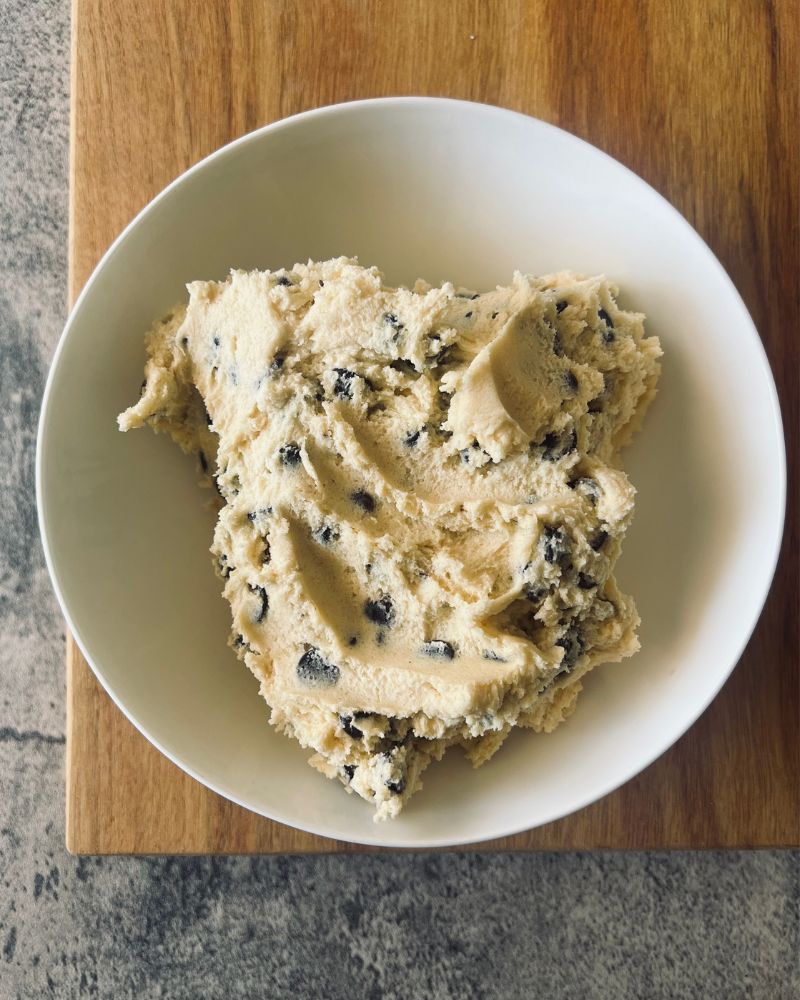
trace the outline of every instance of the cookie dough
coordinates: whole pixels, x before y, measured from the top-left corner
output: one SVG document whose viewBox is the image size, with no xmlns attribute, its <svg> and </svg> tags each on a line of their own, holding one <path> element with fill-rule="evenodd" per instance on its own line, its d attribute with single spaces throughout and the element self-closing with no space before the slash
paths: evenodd
<svg viewBox="0 0 800 1000">
<path fill-rule="evenodd" d="M 188 300 L 147 334 L 146 380 L 139 401 L 118 418 L 122 431 L 147 424 L 172 436 L 218 493 L 219 514 L 211 552 L 233 614 L 232 646 L 258 679 L 275 728 L 315 751 L 310 763 L 374 805 L 377 819 L 395 816 L 421 784 L 420 774 L 450 746 L 460 745 L 476 767 L 490 758 L 515 725 L 548 733 L 573 711 L 583 676 L 598 663 L 621 660 L 638 649 L 636 606 L 616 585 L 612 572 L 633 510 L 634 491 L 617 461 L 655 393 L 660 346 L 643 332 L 643 316 L 619 309 L 611 282 L 565 272 L 542 277 L 515 274 L 511 285 L 480 293 L 418 282 L 414 289 L 386 287 L 378 270 L 341 258 L 274 272 L 233 272 L 225 282 L 192 282 Z"/>
</svg>

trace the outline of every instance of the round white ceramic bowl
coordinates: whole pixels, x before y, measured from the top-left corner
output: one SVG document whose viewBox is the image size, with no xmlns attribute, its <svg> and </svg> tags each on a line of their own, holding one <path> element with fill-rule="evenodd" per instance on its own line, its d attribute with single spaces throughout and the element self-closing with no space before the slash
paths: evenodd
<svg viewBox="0 0 800 1000">
<path fill-rule="evenodd" d="M 352 103 L 311 111 L 259 130 L 218 151 L 175 181 L 134 220 L 104 256 L 72 312 L 57 350 L 45 392 L 38 441 L 37 490 L 42 537 L 52 579 L 69 626 L 105 689 L 139 730 L 181 768 L 221 794 L 261 814 L 315 833 L 362 843 L 415 847 L 466 843 L 509 834 L 562 817 L 616 788 L 664 752 L 704 710 L 732 670 L 757 620 L 773 574 L 784 520 L 785 466 L 779 407 L 767 360 L 746 308 L 718 261 L 688 223 L 648 185 L 599 150 L 548 124 L 498 108 L 439 99 L 398 98 Z M 645 312 L 665 351 L 661 387 L 641 434 L 626 456 L 626 468 L 638 491 L 636 516 L 619 565 L 620 585 L 635 595 L 642 617 L 640 654 L 622 664 L 598 668 L 589 678 L 575 715 L 551 736 L 517 731 L 491 763 L 474 772 L 456 750 L 425 774 L 425 786 L 397 821 L 374 825 L 371 807 L 306 766 L 307 751 L 271 731 L 256 683 L 226 645 L 230 618 L 207 554 L 213 527 L 191 463 L 169 440 L 146 431 L 120 435 L 115 416 L 138 396 L 144 358 L 143 335 L 153 320 L 184 298 L 186 281 L 224 277 L 230 268 L 273 268 L 349 254 L 381 267 L 390 283 L 449 280 L 478 290 L 508 282 L 514 269 L 537 274 L 560 269 L 605 273 L 622 286 L 622 305 Z"/>
</svg>

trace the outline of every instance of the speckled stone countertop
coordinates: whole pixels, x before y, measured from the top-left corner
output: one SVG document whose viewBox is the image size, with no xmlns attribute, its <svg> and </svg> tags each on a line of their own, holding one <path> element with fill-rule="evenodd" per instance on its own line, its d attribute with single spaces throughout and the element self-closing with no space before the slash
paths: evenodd
<svg viewBox="0 0 800 1000">
<path fill-rule="evenodd" d="M 560 997 L 573 998 L 800 998 L 800 852 L 775 852 L 212 858 L 74 859 L 64 849 L 64 629 L 39 546 L 34 501 L 34 452 L 37 415 L 46 372 L 66 313 L 69 3 L 65 0 L 0 0 L 0 505 L 0 997 L 215 997 L 404 998 Z"/>
</svg>

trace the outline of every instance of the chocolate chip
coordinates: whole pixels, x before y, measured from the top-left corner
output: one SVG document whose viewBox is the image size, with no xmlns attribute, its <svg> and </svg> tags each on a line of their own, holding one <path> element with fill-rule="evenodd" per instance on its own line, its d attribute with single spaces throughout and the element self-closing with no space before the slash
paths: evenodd
<svg viewBox="0 0 800 1000">
<path fill-rule="evenodd" d="M 558 314 L 562 313 L 568 306 L 568 302 L 565 300 L 561 300 L 556 303 L 556 310 Z"/>
<path fill-rule="evenodd" d="M 354 504 L 366 513 L 373 513 L 376 506 L 375 498 L 367 491 L 359 489 L 355 491 L 351 494 L 351 499 Z"/>
<path fill-rule="evenodd" d="M 546 562 L 550 564 L 563 564 L 570 556 L 570 543 L 568 535 L 563 528 L 545 525 L 541 536 L 543 556 Z"/>
<path fill-rule="evenodd" d="M 600 484 L 594 479 L 587 477 L 579 477 L 568 482 L 568 486 L 572 489 L 582 494 L 592 505 L 596 505 L 601 492 Z"/>
<path fill-rule="evenodd" d="M 189 337 L 185 336 L 181 338 L 181 343 L 184 348 L 188 347 L 189 341 Z"/>
<path fill-rule="evenodd" d="M 325 660 L 316 647 L 309 645 L 298 661 L 296 672 L 297 678 L 307 684 L 323 687 L 333 686 L 338 682 L 340 675 L 339 667 Z"/>
<path fill-rule="evenodd" d="M 438 639 L 434 639 L 423 643 L 420 651 L 423 655 L 434 658 L 452 660 L 455 658 L 455 650 L 452 644 L 446 641 Z"/>
<path fill-rule="evenodd" d="M 615 341 L 614 324 L 610 316 L 603 308 L 598 311 L 598 316 L 605 325 L 605 329 L 602 332 L 602 338 L 605 344 L 609 344 Z"/>
<path fill-rule="evenodd" d="M 550 461 L 556 461 L 575 450 L 577 446 L 577 437 L 575 429 L 573 428 L 568 432 L 560 432 L 562 433 L 551 432 L 547 434 L 541 443 L 543 450 L 543 459 Z"/>
<path fill-rule="evenodd" d="M 333 390 L 335 395 L 341 398 L 351 400 L 353 396 L 353 386 L 356 379 L 361 378 L 368 389 L 373 390 L 375 385 L 365 376 L 344 368 L 336 368 L 332 369 L 337 373 L 337 378 Z"/>
<path fill-rule="evenodd" d="M 339 540 L 339 531 L 335 526 L 324 524 L 312 532 L 312 537 L 320 544 L 325 545 L 329 545 Z"/>
<path fill-rule="evenodd" d="M 602 412 L 602 402 L 600 397 L 590 400 L 587 406 L 587 411 L 590 413 L 598 413 Z"/>
<path fill-rule="evenodd" d="M 243 649 L 246 652 L 254 653 L 255 652 L 254 648 L 247 642 L 241 634 L 236 634 L 233 644 L 235 650 Z"/>
<path fill-rule="evenodd" d="M 528 583 L 523 586 L 523 592 L 527 600 L 535 604 L 540 604 L 549 592 L 549 587 L 547 586 Z"/>
<path fill-rule="evenodd" d="M 362 731 L 352 724 L 353 722 L 353 716 L 349 715 L 339 715 L 339 722 L 344 732 L 353 739 L 358 740 L 362 739 L 363 735 Z"/>
<path fill-rule="evenodd" d="M 590 547 L 595 551 L 600 551 L 603 547 L 609 536 L 608 532 L 604 530 L 600 530 L 590 542 Z"/>
<path fill-rule="evenodd" d="M 495 312 L 492 312 L 491 317 L 491 319 L 496 319 L 499 314 L 496 310 Z"/>
<path fill-rule="evenodd" d="M 263 586 L 256 586 L 250 585 L 250 589 L 253 593 L 258 595 L 260 599 L 260 606 L 256 614 L 253 619 L 256 624 L 263 622 L 267 615 L 269 607 L 269 602 L 266 590 Z"/>
<path fill-rule="evenodd" d="M 578 392 L 579 384 L 578 378 L 573 371 L 567 370 L 562 373 L 562 379 L 565 390 L 569 396 L 574 395 Z"/>
<path fill-rule="evenodd" d="M 564 651 L 558 674 L 568 673 L 575 665 L 577 661 L 583 653 L 584 649 L 584 641 L 576 625 L 571 625 L 556 642 L 555 645 L 560 646 Z"/>
<path fill-rule="evenodd" d="M 353 385 L 353 381 L 358 377 L 355 372 L 342 368 L 333 368 L 337 374 L 337 378 L 333 390 L 335 395 L 341 398 L 352 399 Z"/>
<path fill-rule="evenodd" d="M 499 662 L 503 663 L 507 662 L 506 658 L 501 656 L 493 650 L 484 650 L 482 653 L 482 658 L 489 661 Z"/>
<path fill-rule="evenodd" d="M 247 517 L 254 525 L 256 521 L 272 514 L 272 507 L 265 507 L 263 508 L 259 508 L 254 511 L 248 512 Z"/>
<path fill-rule="evenodd" d="M 282 275 L 276 279 L 276 285 L 283 286 L 292 286 L 293 282 L 286 276 Z"/>
<path fill-rule="evenodd" d="M 234 567 L 228 565 L 227 555 L 223 553 L 219 557 L 218 564 L 219 571 L 223 578 L 227 580 L 233 571 Z"/>
<path fill-rule="evenodd" d="M 320 287 L 324 287 L 324 281 L 323 279 L 319 279 L 319 285 Z"/>
<path fill-rule="evenodd" d="M 225 497 L 236 496 L 239 494 L 241 487 L 241 482 L 237 472 L 230 476 L 230 481 L 227 480 L 229 470 L 226 465 L 226 468 L 220 471 L 217 476 L 217 481 L 218 487 Z M 271 512 L 270 508 L 266 509 Z"/>
<path fill-rule="evenodd" d="M 198 456 L 201 468 L 204 473 L 208 473 L 208 462 L 205 454 L 203 450 L 198 451 Z"/>
<path fill-rule="evenodd" d="M 219 347 L 220 345 L 220 340 L 219 336 L 215 335 L 213 338 L 213 343 L 214 347 Z"/>
<path fill-rule="evenodd" d="M 597 587 L 597 582 L 585 573 L 581 572 L 578 574 L 577 585 L 580 589 L 589 590 Z"/>
<path fill-rule="evenodd" d="M 301 461 L 300 447 L 295 443 L 290 443 L 279 448 L 279 453 L 281 464 L 287 467 L 296 467 Z"/>
<path fill-rule="evenodd" d="M 400 779 L 397 781 L 387 781 L 385 785 L 391 792 L 398 795 L 402 794 L 405 789 L 406 785 L 405 779 Z"/>
<path fill-rule="evenodd" d="M 614 323 L 610 316 L 604 308 L 598 309 L 598 316 L 601 321 L 608 327 L 612 329 L 614 328 Z"/>
<path fill-rule="evenodd" d="M 274 374 L 278 373 L 282 369 L 285 362 L 285 355 L 281 353 L 277 353 L 270 364 L 270 371 Z"/>
<path fill-rule="evenodd" d="M 465 314 L 465 319 L 468 319 L 472 317 L 474 312 L 470 311 Z"/>
<path fill-rule="evenodd" d="M 419 439 L 421 434 L 425 428 L 423 427 L 406 435 L 404 439 L 404 444 L 408 447 L 412 447 L 416 445 Z"/>
<path fill-rule="evenodd" d="M 455 297 L 464 299 L 469 300 L 474 300 L 480 297 L 480 293 L 456 292 Z"/>
<path fill-rule="evenodd" d="M 347 643 L 349 647 L 355 647 L 358 643 L 358 636 L 353 635 L 348 638 Z"/>
<path fill-rule="evenodd" d="M 387 325 L 394 329 L 397 334 L 404 328 L 404 324 L 400 321 L 395 314 L 387 312 L 383 314 L 383 322 Z"/>
<path fill-rule="evenodd" d="M 384 596 L 376 600 L 367 600 L 364 605 L 364 615 L 372 622 L 380 626 L 391 627 L 394 623 L 396 614 L 393 602 L 389 596 Z"/>
<path fill-rule="evenodd" d="M 352 780 L 356 770 L 357 765 L 345 764 L 342 769 L 347 777 L 349 783 Z"/>
</svg>

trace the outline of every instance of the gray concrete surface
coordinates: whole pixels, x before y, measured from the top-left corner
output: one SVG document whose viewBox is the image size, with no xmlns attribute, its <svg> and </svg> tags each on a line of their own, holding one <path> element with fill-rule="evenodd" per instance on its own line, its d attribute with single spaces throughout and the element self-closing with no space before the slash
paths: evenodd
<svg viewBox="0 0 800 1000">
<path fill-rule="evenodd" d="M 167 997 L 457 998 L 793 998 L 800 997 L 798 914 L 800 854 L 791 852 L 561 855 L 151 859 L 75 859 L 64 849 L 64 748 L 63 627 L 38 544 L 34 505 L 34 445 L 36 418 L 46 370 L 64 319 L 66 283 L 69 5 L 67 0 L 0 0 L 0 779 L 0 997 Z"/>
</svg>

